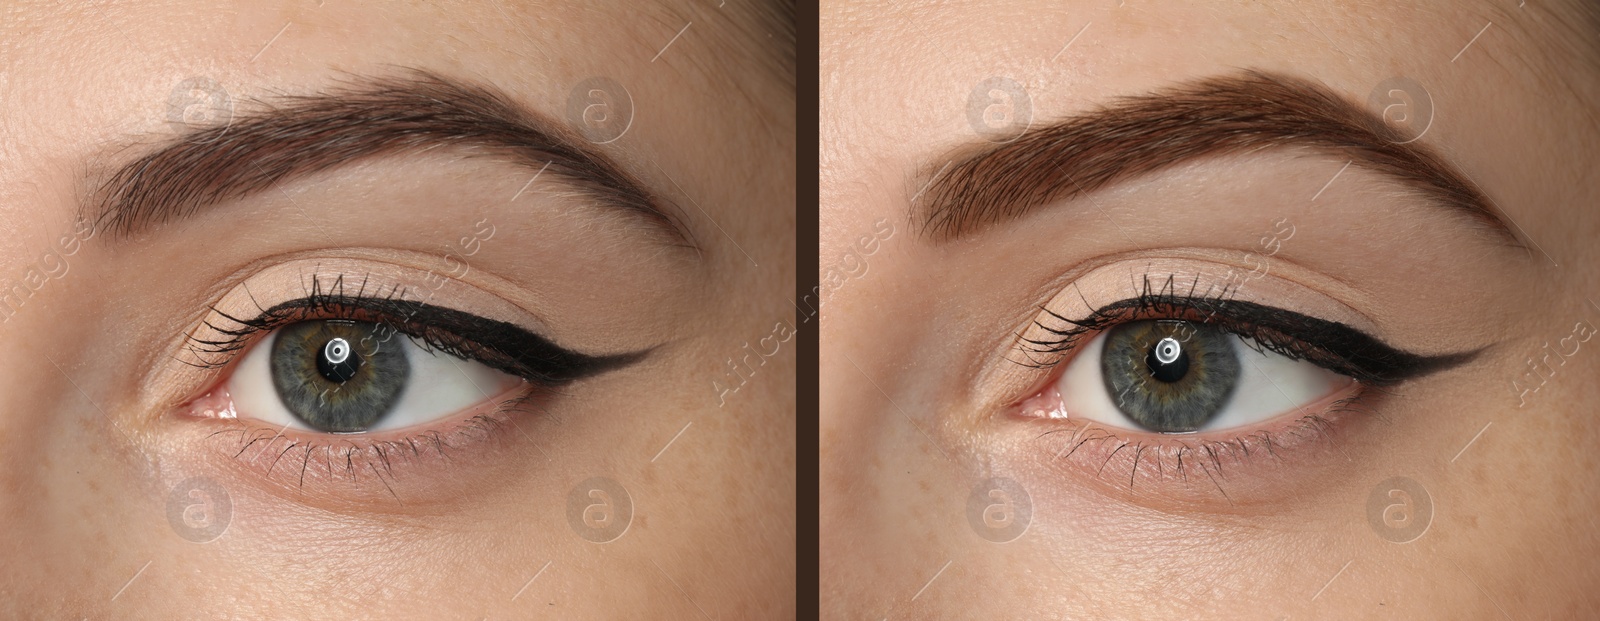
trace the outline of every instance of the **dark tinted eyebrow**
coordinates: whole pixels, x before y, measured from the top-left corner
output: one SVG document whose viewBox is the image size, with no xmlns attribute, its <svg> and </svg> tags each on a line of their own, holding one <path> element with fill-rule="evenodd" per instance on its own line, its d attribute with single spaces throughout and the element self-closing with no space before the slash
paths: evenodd
<svg viewBox="0 0 1600 621">
<path fill-rule="evenodd" d="M 1016 220 L 1044 206 L 1202 157 L 1297 145 L 1349 157 L 1353 164 L 1390 176 L 1522 247 L 1487 197 L 1443 158 L 1327 88 L 1302 79 L 1254 71 L 1202 79 L 1162 91 L 1118 100 L 1098 109 L 1032 130 L 1003 145 L 986 144 L 957 150 L 926 185 L 911 207 L 924 235 L 936 240 L 951 240 L 1000 222 Z"/>
<path fill-rule="evenodd" d="M 85 205 L 91 219 L 112 238 L 124 239 L 154 227 L 193 216 L 206 208 L 255 194 L 289 181 L 359 161 L 450 147 L 466 149 L 468 153 L 506 156 L 571 185 L 601 205 L 631 213 L 668 235 L 672 245 L 695 246 L 677 208 L 651 192 L 617 163 L 556 122 L 523 107 L 500 91 L 413 69 L 397 77 L 348 79 L 331 91 L 310 95 L 285 96 L 258 110 L 238 114 L 225 124 L 202 128 L 166 141 L 131 161 L 90 177 L 97 190 Z"/>
</svg>

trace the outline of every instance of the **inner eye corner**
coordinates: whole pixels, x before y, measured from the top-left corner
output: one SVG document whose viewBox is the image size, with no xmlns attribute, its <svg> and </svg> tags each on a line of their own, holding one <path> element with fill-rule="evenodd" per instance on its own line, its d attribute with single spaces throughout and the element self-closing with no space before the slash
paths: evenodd
<svg viewBox="0 0 1600 621">
<path fill-rule="evenodd" d="M 247 310 L 254 299 L 235 310 L 232 306 L 213 306 L 187 334 L 180 360 L 209 371 L 203 380 L 192 374 L 185 381 L 194 391 L 167 402 L 177 412 L 200 418 L 216 418 L 226 408 L 228 417 L 265 423 L 274 428 L 292 426 L 310 433 L 366 433 L 421 428 L 437 421 L 512 409 L 503 404 L 557 396 L 564 385 L 637 360 L 642 352 L 593 356 L 559 346 L 542 335 L 514 323 L 444 306 L 386 298 L 341 297 L 335 290 L 275 304 L 254 303 L 260 314 Z M 321 424 L 303 414 L 346 403 L 372 416 L 338 425 Z M 281 391 L 276 371 L 282 371 L 286 354 L 299 377 L 317 376 Z M 406 375 L 370 370 L 376 361 L 386 357 L 411 369 Z M 391 401 L 380 407 L 363 405 L 381 391 Z M 305 398 L 302 409 L 291 406 L 295 394 Z M 390 376 L 387 382 L 369 379 Z"/>
</svg>

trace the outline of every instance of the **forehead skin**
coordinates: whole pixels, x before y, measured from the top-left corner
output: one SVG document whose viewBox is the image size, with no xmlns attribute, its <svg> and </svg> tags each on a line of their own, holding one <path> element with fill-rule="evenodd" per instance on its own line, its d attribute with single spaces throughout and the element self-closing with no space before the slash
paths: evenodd
<svg viewBox="0 0 1600 621">
<path fill-rule="evenodd" d="M 1495 323 L 1509 349 L 1484 377 L 1497 389 L 1549 335 L 1567 335 L 1571 317 L 1594 319 L 1582 297 L 1600 291 L 1596 163 L 1595 63 L 1562 43 L 1571 30 L 1547 6 L 1440 2 L 1094 2 L 959 3 L 824 2 L 821 21 L 820 122 L 821 267 L 850 271 L 852 280 L 824 297 L 821 354 L 821 506 L 824 611 L 931 618 L 1033 614 L 1070 618 L 1281 618 L 1391 618 L 1397 616 L 1489 617 L 1500 604 L 1516 615 L 1565 616 L 1595 604 L 1585 587 L 1597 570 L 1581 551 L 1540 560 L 1522 552 L 1531 549 L 1594 550 L 1594 426 L 1583 423 L 1594 399 L 1595 356 L 1569 362 L 1570 376 L 1535 419 L 1466 393 L 1439 400 L 1460 409 L 1429 413 L 1449 422 L 1455 448 L 1491 417 L 1502 444 L 1476 443 L 1481 465 L 1455 470 L 1451 529 L 1436 526 L 1425 546 L 1391 547 L 1358 527 L 1345 536 L 1263 530 L 1247 541 L 1225 538 L 1225 528 L 1161 533 L 1148 540 L 1057 545 L 1042 534 L 997 547 L 973 538 L 963 513 L 971 481 L 941 451 L 926 395 L 939 393 L 938 374 L 962 364 L 919 354 L 947 351 L 934 343 L 972 338 L 962 317 L 934 318 L 928 308 L 971 310 L 991 303 L 979 282 L 925 267 L 966 263 L 1002 269 L 1001 250 L 976 241 L 939 246 L 917 237 L 906 202 L 951 149 L 980 140 L 969 124 L 967 102 L 974 85 L 998 75 L 1026 86 L 1036 123 L 1063 118 L 1119 96 L 1145 93 L 1181 81 L 1254 69 L 1306 77 L 1361 103 L 1383 79 L 1406 75 L 1428 87 L 1436 114 L 1426 141 L 1478 183 L 1555 262 L 1537 266 L 1537 281 L 1483 284 L 1505 312 L 1473 319 Z M 895 224 L 896 236 L 855 268 L 858 242 L 881 218 Z M 1259 570 L 1219 575 L 1206 573 L 1222 558 L 1262 559 Z M 1358 556 L 1327 594 L 1311 598 L 1349 557 Z M 1117 235 L 1093 214 L 1087 230 Z M 1013 262 L 1030 262 L 1029 247 L 1004 255 Z M 1088 553 L 1072 558 L 1051 556 L 1064 548 Z M 1538 521 L 1527 516 L 1529 505 L 1545 509 Z"/>
<path fill-rule="evenodd" d="M 775 82 L 733 78 L 753 74 L 761 64 L 727 53 L 727 36 L 679 38 L 657 62 L 649 61 L 685 22 L 696 17 L 688 7 L 653 5 L 648 9 L 608 3 L 567 6 L 556 4 L 413 4 L 403 9 L 344 3 L 321 6 L 311 2 L 260 5 L 244 11 L 227 3 L 192 2 L 150 6 L 104 5 L 87 9 L 25 4 L 6 8 L 3 82 L 7 133 L 0 135 L 0 151 L 10 162 L 40 161 L 38 169 L 7 168 L 7 175 L 29 174 L 30 186 L 43 185 L 39 173 L 78 174 L 84 154 L 109 146 L 106 127 L 123 132 L 159 132 L 164 129 L 170 90 L 187 77 L 209 76 L 241 100 L 328 87 L 341 73 L 370 74 L 416 64 L 441 74 L 494 84 L 527 105 L 563 120 L 571 86 L 590 76 L 607 76 L 646 91 L 632 93 L 640 139 L 612 153 L 647 172 L 655 162 L 675 174 L 673 145 L 698 143 L 747 147 L 781 133 L 747 132 L 752 116 L 772 114 L 753 106 L 725 105 L 733 119 L 724 123 L 684 114 L 746 90 L 756 99 L 776 93 Z M 759 163 L 742 160 L 727 175 L 741 179 L 750 177 Z M 37 202 L 31 197 L 6 195 L 7 207 Z M 681 60 L 664 57 L 679 43 L 688 44 Z M 708 27 L 725 26 L 728 18 L 708 16 Z"/>
<path fill-rule="evenodd" d="M 140 305 L 101 294 L 161 284 L 158 271 L 123 274 L 107 249 L 87 244 L 72 260 L 72 277 L 52 282 L 0 331 L 0 554 L 7 562 L 0 579 L 0 616 L 123 618 L 435 618 L 553 614 L 583 618 L 636 615 L 641 610 L 688 619 L 704 609 L 722 618 L 778 618 L 793 610 L 793 501 L 792 366 L 787 352 L 770 360 L 768 375 L 739 394 L 739 417 L 703 418 L 717 403 L 708 381 L 670 379 L 635 413 L 652 446 L 577 448 L 540 468 L 559 468 L 562 460 L 612 465 L 610 452 L 651 454 L 695 415 L 677 462 L 670 452 L 641 475 L 649 484 L 627 537 L 601 548 L 527 516 L 559 515 L 560 508 L 507 503 L 472 523 L 436 524 L 417 540 L 394 536 L 379 523 L 353 536 L 356 525 L 324 519 L 247 521 L 244 494 L 235 495 L 234 545 L 194 545 L 171 536 L 164 513 L 165 487 L 147 464 L 129 463 L 126 448 L 83 398 L 103 404 L 129 393 L 146 370 L 128 367 L 143 356 L 122 344 L 162 340 L 187 328 L 169 316 L 156 325 L 125 312 Z M 602 149 L 653 191 L 682 206 L 703 248 L 711 284 L 681 333 L 684 368 L 707 378 L 720 377 L 721 359 L 741 346 L 731 335 L 765 336 L 773 319 L 793 316 L 785 293 L 793 290 L 793 107 L 791 89 L 722 30 L 734 19 L 703 3 L 369 3 L 309 2 L 8 3 L 0 7 L 0 231 L 0 274 L 20 277 L 73 221 L 90 161 L 170 137 L 168 99 L 175 85 L 192 76 L 211 77 L 238 102 L 326 90 L 344 75 L 390 75 L 403 66 L 492 86 L 565 124 L 568 93 L 583 78 L 605 75 L 627 86 L 635 104 L 630 132 Z M 198 265 L 226 239 L 206 239 L 172 259 Z M 708 485 L 740 499 L 736 506 L 702 501 Z M 44 362 L 42 351 L 75 375 L 75 383 Z M 499 227 L 517 240 L 514 222 Z"/>
</svg>

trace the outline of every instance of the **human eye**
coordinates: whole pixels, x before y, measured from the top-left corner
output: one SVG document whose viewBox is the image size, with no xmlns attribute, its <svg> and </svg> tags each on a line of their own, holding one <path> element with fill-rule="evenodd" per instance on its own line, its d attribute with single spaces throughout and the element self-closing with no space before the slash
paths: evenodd
<svg viewBox="0 0 1600 621">
<path fill-rule="evenodd" d="M 357 433 L 404 428 L 429 422 L 516 387 L 520 382 L 514 376 L 498 372 L 478 362 L 447 353 L 389 328 L 389 324 L 345 319 L 320 319 L 296 322 L 272 330 L 245 354 L 224 386 L 234 414 L 285 427 L 329 433 Z"/>
<path fill-rule="evenodd" d="M 600 355 L 576 351 L 516 322 L 451 307 L 457 303 L 500 311 L 485 313 L 502 317 L 514 314 L 459 282 L 442 289 L 408 287 L 404 277 L 317 268 L 294 276 L 295 285 L 282 283 L 290 268 L 251 278 L 273 292 L 258 292 L 243 284 L 210 311 L 190 334 L 177 357 L 191 371 L 177 383 L 194 386 L 174 408 L 182 420 L 215 427 L 204 436 L 219 452 L 276 485 L 333 497 L 350 494 L 329 484 L 345 482 L 378 489 L 395 498 L 394 479 L 444 481 L 440 473 L 461 460 L 487 455 L 503 433 L 529 425 L 518 419 L 539 415 L 559 403 L 567 386 L 641 360 L 647 350 Z"/>
<path fill-rule="evenodd" d="M 1057 389 L 1064 399 L 1057 412 L 1076 412 L 1085 419 L 1122 428 L 1157 433 L 1177 434 L 1230 429 L 1263 423 L 1285 412 L 1313 411 L 1354 391 L 1354 379 L 1267 349 L 1261 343 L 1213 325 L 1182 320 L 1159 319 L 1124 322 L 1095 336 L 1064 370 Z"/>
<path fill-rule="evenodd" d="M 362 287 L 346 287 L 341 275 L 323 291 L 321 281 L 313 280 L 310 295 L 275 305 L 245 319 L 219 312 L 223 326 L 214 326 L 226 339 L 194 343 L 197 354 L 227 354 L 240 350 L 240 360 L 207 408 L 276 425 L 326 433 L 358 433 L 402 429 L 429 423 L 473 405 L 522 390 L 548 389 L 629 361 L 630 357 L 595 357 L 568 350 L 516 325 L 430 304 L 406 300 L 395 291 L 372 296 Z"/>
<path fill-rule="evenodd" d="M 1013 361 L 1046 375 L 1013 409 L 1020 419 L 1047 427 L 1039 437 L 1051 439 L 1053 462 L 1086 469 L 1097 479 L 1109 479 L 1130 490 L 1141 485 L 1175 488 L 1196 480 L 1226 496 L 1222 471 L 1250 473 L 1259 460 L 1292 461 L 1330 447 L 1334 433 L 1375 408 L 1378 398 L 1407 382 L 1469 361 L 1476 351 L 1427 356 L 1404 351 L 1352 325 L 1273 305 L 1274 297 L 1305 300 L 1305 295 L 1280 295 L 1285 287 L 1257 287 L 1252 300 L 1241 299 L 1237 285 L 1211 272 L 1145 274 L 1114 301 L 1095 303 L 1077 295 L 1076 311 L 1043 309 L 1016 341 Z"/>
</svg>

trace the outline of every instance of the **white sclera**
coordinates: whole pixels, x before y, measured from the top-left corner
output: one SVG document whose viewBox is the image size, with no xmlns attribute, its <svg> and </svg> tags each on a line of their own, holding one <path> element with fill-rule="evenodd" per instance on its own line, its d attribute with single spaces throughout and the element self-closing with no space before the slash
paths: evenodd
<svg viewBox="0 0 1600 621">
<path fill-rule="evenodd" d="M 425 424 L 474 407 L 504 392 L 522 380 L 479 363 L 436 351 L 430 352 L 417 345 L 410 337 L 395 334 L 383 346 L 400 346 L 411 368 L 405 386 L 395 405 L 368 431 L 385 431 Z M 278 334 L 275 330 L 245 353 L 226 385 L 238 417 L 258 420 L 269 425 L 306 430 L 313 430 L 290 411 L 279 396 L 271 372 L 271 351 Z"/>
<path fill-rule="evenodd" d="M 1240 361 L 1240 371 L 1231 395 L 1215 417 L 1198 431 L 1212 431 L 1251 426 L 1291 413 L 1298 415 L 1307 406 L 1318 402 L 1349 385 L 1354 380 L 1305 361 L 1297 360 L 1269 351 L 1258 351 L 1243 339 L 1230 333 L 1231 344 Z M 1057 384 L 1068 418 L 1083 418 L 1126 429 L 1143 430 L 1116 406 L 1103 378 L 1102 358 L 1108 332 L 1102 332 L 1086 345 L 1070 363 Z"/>
</svg>

